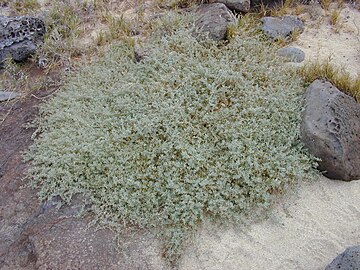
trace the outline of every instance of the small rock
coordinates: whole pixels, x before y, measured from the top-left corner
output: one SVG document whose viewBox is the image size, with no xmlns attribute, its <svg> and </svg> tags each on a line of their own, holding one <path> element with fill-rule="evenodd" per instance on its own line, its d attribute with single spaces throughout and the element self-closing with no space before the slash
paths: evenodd
<svg viewBox="0 0 360 270">
<path fill-rule="evenodd" d="M 355 246 L 347 248 L 344 252 L 337 256 L 325 269 L 326 270 L 353 270 L 360 269 L 360 244 L 359 246 Z"/>
<path fill-rule="evenodd" d="M 8 101 L 17 97 L 18 95 L 17 93 L 13 92 L 8 92 L 0 91 L 0 102 L 4 101 Z"/>
<path fill-rule="evenodd" d="M 278 50 L 277 54 L 281 57 L 284 57 L 287 61 L 292 62 L 300 63 L 300 62 L 304 61 L 305 57 L 305 54 L 301 49 L 293 47 L 286 47 Z"/>
<path fill-rule="evenodd" d="M 35 262 L 36 262 L 37 259 L 34 245 L 30 239 L 29 237 L 26 242 L 25 242 L 20 250 L 17 255 L 19 255 L 17 257 L 19 264 L 21 267 L 25 267 L 29 265 L 30 263 Z"/>
<path fill-rule="evenodd" d="M 209 2 L 212 3 L 221 3 L 225 4 L 228 8 L 239 12 L 248 12 L 250 9 L 250 0 L 213 0 Z"/>
<path fill-rule="evenodd" d="M 220 3 L 215 3 L 211 4 L 205 4 L 200 6 L 196 11 L 196 15 L 198 18 L 195 23 L 195 26 L 197 30 L 196 34 L 200 37 L 202 34 L 206 34 L 212 39 L 216 41 L 220 41 L 226 39 L 227 31 L 229 25 L 236 23 L 236 18 L 232 13 L 224 4 Z"/>
<path fill-rule="evenodd" d="M 305 109 L 302 116 L 301 131 L 301 139 L 311 154 L 321 159 L 319 163 L 319 170 L 325 171 L 324 175 L 332 179 L 336 179 L 348 181 L 360 179 L 360 105 L 351 97 L 338 90 L 335 86 L 328 82 L 316 80 L 308 88 L 304 96 L 304 101 Z"/>
<path fill-rule="evenodd" d="M 43 40 L 45 33 L 45 24 L 41 19 L 33 17 L 26 16 L 8 17 L 4 16 L 0 16 L 0 63 L 3 63 L 6 58 L 9 57 L 16 61 L 23 61 L 27 59 L 30 55 L 34 54 L 38 46 Z"/>
<path fill-rule="evenodd" d="M 281 17 L 263 17 L 261 20 L 262 24 L 263 22 L 262 29 L 267 36 L 274 39 L 281 37 L 285 38 L 291 35 L 292 32 L 296 31 L 303 32 L 304 28 L 304 24 L 298 17 L 294 16 L 285 16 Z"/>
<path fill-rule="evenodd" d="M 38 59 L 38 67 L 44 69 L 46 69 L 48 66 L 49 62 L 47 58 L 41 57 Z"/>
</svg>

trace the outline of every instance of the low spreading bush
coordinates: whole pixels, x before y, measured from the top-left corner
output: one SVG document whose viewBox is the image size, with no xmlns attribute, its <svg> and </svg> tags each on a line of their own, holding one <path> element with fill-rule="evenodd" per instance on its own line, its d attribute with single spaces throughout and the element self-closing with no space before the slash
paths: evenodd
<svg viewBox="0 0 360 270">
<path fill-rule="evenodd" d="M 130 45 L 117 45 L 100 61 L 85 68 L 70 80 L 56 96 L 41 106 L 34 143 L 26 157 L 33 162 L 29 174 L 36 186 L 40 187 L 39 195 L 42 201 L 58 195 L 68 203 L 75 194 L 83 194 L 92 204 L 92 209 L 99 222 L 113 226 L 133 225 L 139 228 L 152 229 L 164 237 L 165 254 L 169 262 L 177 262 L 188 235 L 205 220 L 236 222 L 246 215 L 250 216 L 258 209 L 265 209 L 270 205 L 272 197 L 280 192 L 287 186 L 310 175 L 313 161 L 303 150 L 299 138 L 299 127 L 301 108 L 302 82 L 276 56 L 276 52 L 257 32 L 241 31 L 227 44 L 219 45 L 208 40 L 200 41 L 193 37 L 192 31 L 180 27 L 171 34 L 155 36 L 149 44 L 149 56 L 139 63 L 134 60 L 133 49 Z"/>
</svg>

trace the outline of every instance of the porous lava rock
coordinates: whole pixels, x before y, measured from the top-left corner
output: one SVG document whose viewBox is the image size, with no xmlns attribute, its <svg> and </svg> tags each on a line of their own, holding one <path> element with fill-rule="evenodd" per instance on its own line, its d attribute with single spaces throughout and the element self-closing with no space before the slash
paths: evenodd
<svg viewBox="0 0 360 270">
<path fill-rule="evenodd" d="M 6 58 L 9 57 L 16 61 L 23 61 L 27 59 L 30 55 L 34 54 L 38 46 L 43 40 L 46 31 L 44 22 L 38 18 L 26 16 L 20 16 L 12 17 L 0 16 L 0 64 L 3 63 Z"/>
<path fill-rule="evenodd" d="M 226 39 L 227 35 L 227 30 L 230 24 L 236 24 L 236 18 L 232 13 L 224 4 L 220 3 L 215 3 L 211 4 L 206 4 L 202 5 L 196 10 L 195 14 L 197 17 L 195 24 L 196 30 L 197 28 L 196 35 L 199 37 L 206 35 L 210 38 L 216 41 L 220 41 Z"/>
<path fill-rule="evenodd" d="M 360 245 L 356 246 L 355 246 L 347 248 L 344 252 L 340 254 L 324 269 L 327 270 L 355 270 L 360 269 Z"/>
<path fill-rule="evenodd" d="M 360 104 L 356 102 L 353 98 L 343 93 L 329 82 L 325 81 L 315 80 L 308 88 L 304 96 L 304 104 L 305 108 L 302 115 L 301 132 L 301 138 L 304 144 L 311 154 L 321 159 L 319 163 L 319 169 L 329 178 L 349 181 L 360 179 Z"/>
<path fill-rule="evenodd" d="M 263 22 L 262 28 L 263 32 L 269 37 L 273 39 L 276 39 L 280 37 L 285 38 L 291 35 L 294 31 L 303 32 L 304 30 L 304 24 L 298 17 L 294 16 L 283 16 L 281 17 L 263 17 L 261 20 L 262 24 Z"/>
</svg>

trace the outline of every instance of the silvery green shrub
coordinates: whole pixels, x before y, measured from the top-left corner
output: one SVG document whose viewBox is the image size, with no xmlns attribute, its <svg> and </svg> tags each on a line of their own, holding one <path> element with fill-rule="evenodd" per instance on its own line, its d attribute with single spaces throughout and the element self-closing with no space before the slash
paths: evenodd
<svg viewBox="0 0 360 270">
<path fill-rule="evenodd" d="M 299 138 L 299 127 L 301 108 L 301 96 L 304 90 L 300 79 L 277 59 L 275 50 L 256 32 L 241 32 L 227 44 L 220 45 L 207 40 L 197 42 L 191 31 L 180 27 L 170 35 L 159 35 L 151 40 L 149 57 L 139 63 L 135 63 L 131 46 L 125 45 L 114 46 L 103 59 L 85 68 L 70 80 L 56 96 L 41 106 L 34 143 L 27 156 L 32 164 L 29 175 L 40 189 L 39 196 L 43 200 L 59 195 L 68 203 L 75 194 L 82 194 L 93 203 L 93 211 L 100 222 L 114 226 L 126 224 L 160 232 L 164 237 L 165 254 L 170 262 L 178 261 L 185 238 L 205 220 L 228 222 L 236 221 L 243 215 L 250 215 L 254 209 L 263 209 L 268 207 L 274 194 L 301 179 L 309 177 L 313 161 L 303 150 Z"/>
</svg>

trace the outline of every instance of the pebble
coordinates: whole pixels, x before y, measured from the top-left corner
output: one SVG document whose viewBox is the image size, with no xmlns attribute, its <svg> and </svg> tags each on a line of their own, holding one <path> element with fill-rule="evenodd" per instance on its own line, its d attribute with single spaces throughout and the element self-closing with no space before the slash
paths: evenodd
<svg viewBox="0 0 360 270">
<path fill-rule="evenodd" d="M 300 62 L 304 61 L 305 57 L 305 54 L 301 49 L 293 47 L 287 47 L 279 49 L 277 53 L 279 57 L 280 56 L 283 57 L 290 62 L 300 63 Z"/>
<path fill-rule="evenodd" d="M 4 101 L 8 101 L 13 99 L 17 97 L 20 94 L 18 94 L 14 92 L 12 92 L 0 91 L 0 102 Z"/>
</svg>

